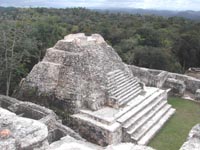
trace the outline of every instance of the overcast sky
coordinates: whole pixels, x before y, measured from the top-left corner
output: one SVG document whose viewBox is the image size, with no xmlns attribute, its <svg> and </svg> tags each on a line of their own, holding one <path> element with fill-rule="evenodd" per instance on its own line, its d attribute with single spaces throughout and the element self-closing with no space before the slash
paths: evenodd
<svg viewBox="0 0 200 150">
<path fill-rule="evenodd" d="M 110 7 L 117 8 L 137 8 L 150 9 L 169 10 L 191 10 L 200 11 L 200 0 L 0 0 L 0 6 L 8 6 L 27 7 L 55 7 L 59 8 L 72 7 L 101 7 L 106 8 Z"/>
</svg>

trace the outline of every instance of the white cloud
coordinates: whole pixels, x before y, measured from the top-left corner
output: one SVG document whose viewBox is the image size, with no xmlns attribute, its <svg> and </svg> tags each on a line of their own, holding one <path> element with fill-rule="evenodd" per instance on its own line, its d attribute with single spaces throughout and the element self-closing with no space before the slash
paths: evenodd
<svg viewBox="0 0 200 150">
<path fill-rule="evenodd" d="M 200 0 L 122 0 L 106 0 L 105 2 L 104 0 L 101 6 L 108 7 L 124 7 L 135 8 L 152 9 L 157 9 L 174 10 L 200 10 Z"/>
<path fill-rule="evenodd" d="M 190 3 L 188 0 L 167 0 L 163 1 L 159 0 L 145 0 L 141 3 L 141 7 L 139 8 L 150 9 L 148 8 L 152 9 L 150 8 L 157 9 L 168 9 L 177 10 L 188 9 L 192 9 L 188 7 Z"/>
<path fill-rule="evenodd" d="M 200 0 L 0 0 L 0 6 L 38 6 L 57 7 L 75 7 L 73 6 L 80 7 L 112 7 L 117 8 L 121 7 L 137 8 L 152 9 L 156 9 L 175 10 L 199 10 L 200 12 Z"/>
</svg>

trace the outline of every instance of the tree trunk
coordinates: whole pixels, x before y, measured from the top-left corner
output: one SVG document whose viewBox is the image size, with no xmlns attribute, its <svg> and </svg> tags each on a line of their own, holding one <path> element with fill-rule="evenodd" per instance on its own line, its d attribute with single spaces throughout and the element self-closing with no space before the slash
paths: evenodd
<svg viewBox="0 0 200 150">
<path fill-rule="evenodd" d="M 11 58 L 10 65 L 10 69 L 8 69 L 8 74 L 6 84 L 7 88 L 6 86 L 6 95 L 9 96 L 10 90 L 11 81 L 12 77 L 13 66 L 14 64 L 13 65 L 14 53 L 14 49 L 16 41 L 16 29 L 15 27 L 14 35 L 12 43 L 11 52 Z"/>
</svg>

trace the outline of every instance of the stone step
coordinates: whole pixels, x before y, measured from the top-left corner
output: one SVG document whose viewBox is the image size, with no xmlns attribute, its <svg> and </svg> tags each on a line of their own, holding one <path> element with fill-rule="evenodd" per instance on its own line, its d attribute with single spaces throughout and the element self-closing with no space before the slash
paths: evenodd
<svg viewBox="0 0 200 150">
<path fill-rule="evenodd" d="M 75 114 L 70 117 L 75 118 L 84 122 L 87 122 L 88 124 L 92 124 L 92 126 L 97 126 L 99 128 L 105 129 L 112 132 L 116 131 L 121 125 L 119 123 L 115 122 L 112 124 L 108 125 L 93 119 L 92 117 L 91 119 L 91 117 L 84 114 L 82 114 L 78 113 L 80 114 Z"/>
<path fill-rule="evenodd" d="M 127 122 L 123 125 L 123 129 L 124 128 L 128 131 L 132 131 L 135 127 L 136 128 L 137 125 L 143 122 L 149 117 L 151 117 L 150 113 L 151 114 L 155 114 L 154 113 L 159 110 L 162 105 L 167 103 L 167 101 L 162 99 L 164 98 L 162 97 L 161 97 L 157 99 L 153 102 L 145 109 L 140 112 L 135 116 L 132 118 Z M 130 133 L 131 134 L 133 132 L 130 132 Z"/>
<path fill-rule="evenodd" d="M 121 110 L 121 111 L 117 113 L 115 117 L 118 119 L 119 118 L 123 116 L 124 114 L 138 106 L 140 103 L 145 102 L 143 101 L 152 95 L 159 90 L 156 88 L 155 88 L 150 92 L 148 92 L 150 93 L 144 96 L 139 96 L 141 95 L 138 96 L 127 104 L 129 106 L 127 106 Z"/>
<path fill-rule="evenodd" d="M 131 84 L 127 87 L 116 93 L 115 96 L 118 98 L 122 97 L 130 92 L 134 90 L 138 87 L 140 87 L 138 83 L 134 82 L 136 83 Z"/>
<path fill-rule="evenodd" d="M 122 85 L 118 87 L 115 87 L 117 88 L 109 91 L 111 94 L 111 95 L 115 95 L 120 92 L 125 90 L 125 91 L 131 87 L 129 86 L 136 86 L 138 83 L 136 81 L 133 81 L 129 82 L 127 84 L 123 84 L 123 87 Z"/>
<path fill-rule="evenodd" d="M 133 79 L 134 80 L 126 80 L 126 82 L 122 82 L 121 84 L 119 83 L 117 87 L 119 88 L 117 89 L 120 89 L 124 87 L 126 87 L 130 85 L 134 86 L 137 82 L 137 81 Z"/>
<path fill-rule="evenodd" d="M 120 95 L 118 92 L 117 95 L 115 95 L 117 98 L 117 100 L 118 98 L 120 102 L 121 100 L 129 98 L 130 96 L 135 94 L 140 88 L 141 90 L 141 88 L 139 85 L 134 87 L 129 87 L 131 88 L 126 90 L 122 93 L 121 91 Z"/>
<path fill-rule="evenodd" d="M 157 122 L 155 126 L 150 129 L 145 135 L 145 136 L 142 137 L 137 143 L 141 145 L 147 145 L 149 142 L 155 135 L 162 127 L 169 119 L 175 112 L 175 109 L 171 108 L 165 115 L 165 116 L 160 119 L 159 122 Z"/>
<path fill-rule="evenodd" d="M 146 123 L 145 125 L 140 128 L 135 132 L 131 135 L 131 138 L 135 141 L 139 141 L 152 127 L 157 124 L 157 121 L 158 123 L 160 119 L 169 111 L 171 107 L 170 105 L 166 105 L 163 109 L 158 112 L 160 113 L 158 113 L 152 118 L 147 122 Z"/>
<path fill-rule="evenodd" d="M 160 91 L 154 92 L 156 93 L 152 95 L 146 99 L 143 99 L 145 100 L 141 102 L 138 106 L 133 109 L 131 109 L 126 113 L 124 115 L 117 119 L 117 121 L 124 124 L 129 119 L 137 113 L 142 109 L 143 109 L 150 103 L 155 100 L 155 98 L 159 97 L 163 92 L 161 89 Z"/>
<path fill-rule="evenodd" d="M 125 91 L 123 92 L 125 93 L 123 93 L 117 97 L 119 100 L 119 102 L 124 100 L 127 99 L 133 95 L 135 95 L 136 92 L 142 89 L 141 88 L 140 86 L 136 86 L 134 87 L 133 88 L 130 92 L 129 90 Z"/>
<path fill-rule="evenodd" d="M 120 80 L 124 78 L 125 77 L 127 77 L 127 75 L 126 75 L 122 72 L 118 73 L 117 75 L 110 77 L 108 77 L 108 81 L 111 82 L 119 81 Z"/>
<path fill-rule="evenodd" d="M 107 85 L 109 87 L 109 89 L 112 89 L 112 88 L 117 86 L 117 87 L 120 87 L 123 84 L 127 83 L 128 82 L 133 81 L 128 79 L 127 77 L 124 77 L 123 80 L 120 80 L 119 82 L 113 81 L 113 82 L 111 82 Z M 134 79 L 133 80 L 134 80 Z"/>
<path fill-rule="evenodd" d="M 122 82 L 118 82 L 117 85 L 118 89 L 119 88 L 126 86 L 126 84 L 131 83 L 138 83 L 136 79 L 132 78 L 133 79 L 126 79 L 126 80 Z"/>
<path fill-rule="evenodd" d="M 128 134 L 132 134 L 138 129 L 141 127 L 153 117 L 155 117 L 153 116 L 157 114 L 155 113 L 158 113 L 163 107 L 167 105 L 167 101 L 161 101 L 163 102 L 159 103 L 159 105 L 157 105 L 154 109 L 151 107 L 149 108 L 152 108 L 152 112 L 150 109 L 149 113 L 147 112 L 149 114 L 144 114 L 144 115 L 140 120 L 138 119 L 139 120 L 134 119 L 132 120 L 136 120 L 134 124 L 128 126 L 127 129 L 128 131 L 127 132 Z"/>
<path fill-rule="evenodd" d="M 117 74 L 124 72 L 120 70 L 114 70 L 114 71 L 107 73 L 107 77 L 113 77 L 115 75 L 119 75 Z"/>
<path fill-rule="evenodd" d="M 137 89 L 139 90 L 135 91 L 135 93 L 126 99 L 119 100 L 119 106 L 123 106 L 128 103 L 134 99 L 140 94 L 142 90 L 141 89 Z"/>
<path fill-rule="evenodd" d="M 109 119 L 109 120 L 106 118 L 101 117 L 103 118 L 101 118 L 93 113 L 93 111 L 87 110 L 80 110 L 80 114 L 81 114 L 88 117 L 89 118 L 91 118 L 95 120 L 104 124 L 109 125 L 113 123 L 114 121 L 115 120 Z"/>
</svg>

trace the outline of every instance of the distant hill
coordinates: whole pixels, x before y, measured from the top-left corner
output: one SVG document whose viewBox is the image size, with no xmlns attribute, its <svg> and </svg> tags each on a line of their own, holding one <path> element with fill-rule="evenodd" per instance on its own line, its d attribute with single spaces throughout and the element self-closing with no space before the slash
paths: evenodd
<svg viewBox="0 0 200 150">
<path fill-rule="evenodd" d="M 182 17 L 189 19 L 196 20 L 200 20 L 200 11 L 175 11 L 163 10 L 159 10 L 143 9 L 138 9 L 122 8 L 105 8 L 107 9 L 101 8 L 93 8 L 91 9 L 96 10 L 102 12 L 109 11 L 107 12 L 118 13 L 127 13 L 134 14 L 149 15 L 153 15 L 167 17 L 171 17 L 175 16 Z"/>
</svg>

